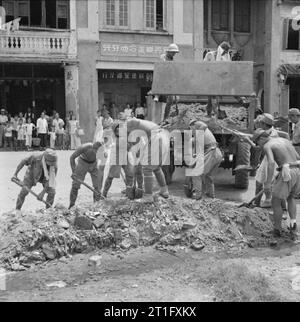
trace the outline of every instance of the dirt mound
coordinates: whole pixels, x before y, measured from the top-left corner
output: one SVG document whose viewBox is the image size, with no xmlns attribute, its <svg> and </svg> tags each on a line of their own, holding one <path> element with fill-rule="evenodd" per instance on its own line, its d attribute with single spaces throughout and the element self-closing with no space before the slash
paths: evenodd
<svg viewBox="0 0 300 322">
<path fill-rule="evenodd" d="M 168 200 L 158 199 L 155 203 L 133 202 L 123 199 L 103 201 L 93 206 L 80 206 L 70 211 L 60 206 L 46 211 L 23 214 L 5 214 L 0 217 L 0 265 L 11 270 L 24 270 L 36 264 L 77 253 L 87 252 L 96 248 L 120 248 L 124 251 L 134 247 L 154 245 L 160 249 L 174 251 L 178 248 L 187 247 L 208 252 L 227 249 L 238 249 L 242 247 L 264 245 L 269 241 L 270 237 L 267 233 L 272 227 L 268 212 L 258 209 L 238 209 L 236 205 L 218 200 L 205 199 L 199 202 L 180 198 L 172 198 Z"/>
<path fill-rule="evenodd" d="M 187 104 L 179 103 L 181 104 L 171 106 L 170 117 L 166 120 L 169 124 L 168 128 L 171 130 L 175 129 L 183 130 L 189 128 L 189 124 L 192 119 L 200 120 L 206 123 L 213 132 L 221 132 L 222 130 L 219 125 L 220 125 L 234 129 L 243 130 L 247 130 L 248 126 L 248 110 L 244 107 L 240 106 L 226 105 L 221 105 L 220 109 L 225 112 L 226 116 L 224 120 L 219 119 L 217 125 L 214 118 L 208 117 L 206 109 L 206 105 L 202 105 L 198 103 L 192 104 Z"/>
</svg>

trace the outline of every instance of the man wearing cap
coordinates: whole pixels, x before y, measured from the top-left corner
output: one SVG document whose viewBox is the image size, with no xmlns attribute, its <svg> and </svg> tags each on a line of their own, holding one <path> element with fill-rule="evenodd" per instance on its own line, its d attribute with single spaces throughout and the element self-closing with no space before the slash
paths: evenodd
<svg viewBox="0 0 300 322">
<path fill-rule="evenodd" d="M 13 180 L 19 180 L 18 175 L 24 166 L 27 166 L 28 168 L 23 181 L 24 186 L 21 191 L 18 197 L 16 205 L 16 210 L 21 210 L 26 197 L 29 192 L 27 191 L 38 184 L 36 183 L 41 183 L 44 187 L 43 191 L 39 195 L 39 200 L 42 200 L 45 194 L 47 194 L 47 198 L 46 200 L 48 204 L 53 205 L 56 191 L 55 189 L 56 187 L 57 161 L 57 156 L 55 151 L 51 149 L 47 149 L 44 153 L 34 154 L 24 159 L 18 166 L 14 175 Z"/>
<path fill-rule="evenodd" d="M 72 171 L 72 177 L 73 181 L 71 190 L 70 195 L 70 203 L 69 210 L 75 205 L 78 194 L 81 184 L 77 179 L 84 182 L 87 172 L 91 176 L 93 187 L 96 192 L 93 197 L 95 202 L 99 201 L 101 197 L 101 190 L 98 173 L 97 153 L 102 144 L 101 142 L 97 142 L 93 143 L 86 143 L 81 146 L 71 155 L 70 159 L 70 163 Z M 75 163 L 77 159 L 77 164 Z"/>
<path fill-rule="evenodd" d="M 294 124 L 293 134 L 292 143 L 299 155 L 300 151 L 300 113 L 299 109 L 295 108 L 289 110 L 289 117 L 290 121 Z"/>
<path fill-rule="evenodd" d="M 8 121 L 8 117 L 7 117 L 5 109 L 1 109 L 0 118 L 0 148 L 2 148 L 4 143 L 4 139 L 5 127 L 7 125 Z"/>
<path fill-rule="evenodd" d="M 213 177 L 218 168 L 222 161 L 223 157 L 216 140 L 212 132 L 208 128 L 206 124 L 200 121 L 192 120 L 190 123 L 190 128 L 194 131 L 203 131 L 204 135 L 204 168 L 202 160 L 199 161 L 199 169 L 203 169 L 196 175 L 192 175 L 194 171 L 197 171 L 197 162 L 195 170 L 193 168 L 191 173 L 187 172 L 187 176 L 192 176 L 193 187 L 195 195 L 194 196 L 196 200 L 201 200 L 203 193 L 203 188 L 202 188 L 204 181 L 206 186 L 206 192 L 207 196 L 211 198 L 215 198 L 215 189 Z M 203 153 L 203 147 L 201 146 L 197 149 Z M 197 138 L 197 135 L 194 136 Z"/>
<path fill-rule="evenodd" d="M 173 43 L 169 45 L 164 54 L 161 55 L 160 60 L 166 62 L 170 62 L 174 61 L 175 56 L 179 53 L 179 49 L 177 45 Z M 156 101 L 160 100 L 162 102 L 166 103 L 164 111 L 164 116 L 163 121 L 165 121 L 169 116 L 170 111 L 173 103 L 173 96 L 166 96 L 160 95 L 162 96 L 157 96 L 153 99 Z"/>
<path fill-rule="evenodd" d="M 272 138 L 268 132 L 260 129 L 254 133 L 253 139 L 264 151 L 267 161 L 267 178 L 263 188 L 269 192 L 273 181 L 272 196 L 272 207 L 274 214 L 274 234 L 277 238 L 281 236 L 281 228 L 282 218 L 284 210 L 282 206 L 282 201 L 287 199 L 288 205 L 288 210 L 290 218 L 290 229 L 292 232 L 296 232 L 297 228 L 296 220 L 297 210 L 295 198 L 300 194 L 300 165 L 299 156 L 295 149 L 289 140 L 280 137 Z M 273 182 L 276 165 L 277 163 L 279 173 Z"/>
</svg>

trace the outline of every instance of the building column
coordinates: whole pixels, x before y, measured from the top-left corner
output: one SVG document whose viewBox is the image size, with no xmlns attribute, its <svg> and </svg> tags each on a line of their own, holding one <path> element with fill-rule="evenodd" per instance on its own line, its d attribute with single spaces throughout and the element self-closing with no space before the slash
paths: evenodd
<svg viewBox="0 0 300 322">
<path fill-rule="evenodd" d="M 193 16 L 194 14 L 193 21 L 193 37 L 194 57 L 194 61 L 199 62 L 203 61 L 204 38 L 204 1 L 202 0 L 193 0 Z"/>
<path fill-rule="evenodd" d="M 79 109 L 79 94 L 78 96 L 79 88 L 79 69 L 78 64 L 70 64 L 66 63 L 64 67 L 65 73 L 65 85 L 66 107 L 66 114 L 68 114 L 68 112 L 73 111 L 74 115 L 75 115 L 77 120 L 80 122 Z"/>
<path fill-rule="evenodd" d="M 278 82 L 277 75 L 277 71 L 280 65 L 280 54 L 282 49 L 281 42 L 281 31 L 282 27 L 280 13 L 280 6 L 278 6 L 277 1 L 266 0 L 265 31 L 266 31 L 265 54 L 265 98 L 265 111 L 273 114 L 280 111 L 280 86 Z"/>
</svg>

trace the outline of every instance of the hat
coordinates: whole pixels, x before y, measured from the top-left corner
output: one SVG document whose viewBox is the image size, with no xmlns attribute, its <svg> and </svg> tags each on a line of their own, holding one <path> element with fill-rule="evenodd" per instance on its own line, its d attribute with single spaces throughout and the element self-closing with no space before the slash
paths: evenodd
<svg viewBox="0 0 300 322">
<path fill-rule="evenodd" d="M 270 136 L 270 134 L 268 132 L 261 129 L 259 129 L 255 131 L 253 137 L 252 136 L 252 141 L 257 142 L 258 142 L 259 139 L 264 137 L 266 138 Z"/>
<path fill-rule="evenodd" d="M 166 51 L 169 52 L 179 53 L 179 49 L 177 45 L 175 44 L 170 44 Z"/>
<path fill-rule="evenodd" d="M 293 108 L 289 110 L 289 115 L 291 115 L 300 116 L 300 112 L 298 108 Z"/>
<path fill-rule="evenodd" d="M 270 126 L 273 126 L 274 124 L 274 118 L 271 114 L 265 113 L 262 116 L 262 117 L 260 121 L 260 122 Z"/>
<path fill-rule="evenodd" d="M 55 166 L 57 163 L 57 155 L 55 151 L 51 149 L 47 149 L 44 153 L 45 163 L 46 161 L 47 165 L 51 166 Z"/>
<path fill-rule="evenodd" d="M 1 112 L 5 112 L 5 109 L 1 109 Z"/>
</svg>

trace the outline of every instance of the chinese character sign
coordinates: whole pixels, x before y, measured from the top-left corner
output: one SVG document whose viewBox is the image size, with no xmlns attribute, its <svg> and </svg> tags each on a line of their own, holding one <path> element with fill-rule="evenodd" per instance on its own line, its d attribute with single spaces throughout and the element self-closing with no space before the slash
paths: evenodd
<svg viewBox="0 0 300 322">
<path fill-rule="evenodd" d="M 113 43 L 101 43 L 101 55 L 106 56 L 120 56 L 143 57 L 160 57 L 165 51 L 167 47 L 162 45 L 156 44 L 144 44 L 146 45 L 138 44 Z"/>
</svg>

